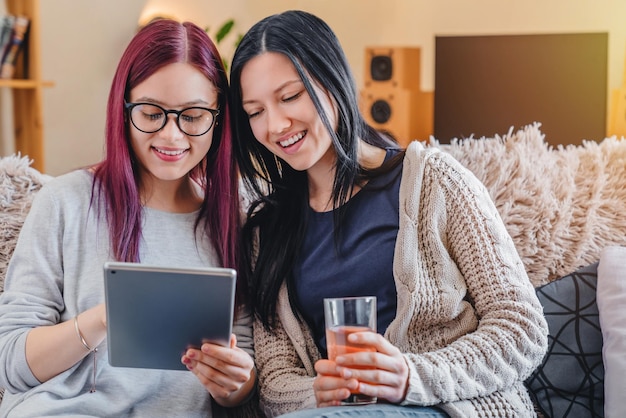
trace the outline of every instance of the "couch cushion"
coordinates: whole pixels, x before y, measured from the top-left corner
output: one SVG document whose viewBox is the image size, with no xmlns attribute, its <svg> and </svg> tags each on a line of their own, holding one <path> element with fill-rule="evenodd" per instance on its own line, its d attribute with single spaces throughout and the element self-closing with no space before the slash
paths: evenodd
<svg viewBox="0 0 626 418">
<path fill-rule="evenodd" d="M 616 246 L 609 246 L 602 251 L 598 268 L 598 282 L 597 299 L 600 323 L 602 328 L 603 342 L 603 359 L 605 367 L 605 411 L 607 417 L 618 417 L 626 415 L 626 264 L 626 247 Z"/>
<path fill-rule="evenodd" d="M 34 195 L 51 177 L 42 174 L 30 166 L 31 160 L 18 154 L 0 158 L 0 294 L 3 290 L 3 286 L 7 265 L 12 255 L 23 222 L 30 208 Z"/>
<path fill-rule="evenodd" d="M 626 245 L 626 216 L 619 216 L 626 206 L 626 140 L 610 137 L 598 142 L 586 141 L 580 146 L 552 147 L 546 141 L 539 124 L 532 124 L 502 136 L 496 135 L 491 138 L 470 138 L 452 141 L 451 145 L 441 145 L 431 138 L 431 145 L 441 147 L 451 154 L 478 177 L 486 186 L 521 257 L 533 285 L 538 287 L 599 260 L 601 250 L 608 245 Z"/>
<path fill-rule="evenodd" d="M 604 417 L 604 370 L 602 356 L 602 337 L 596 300 L 597 262 L 548 284 L 536 289 L 539 299 L 543 306 L 549 329 L 549 346 L 548 351 L 541 365 L 525 383 L 541 412 L 547 417 Z"/>
</svg>

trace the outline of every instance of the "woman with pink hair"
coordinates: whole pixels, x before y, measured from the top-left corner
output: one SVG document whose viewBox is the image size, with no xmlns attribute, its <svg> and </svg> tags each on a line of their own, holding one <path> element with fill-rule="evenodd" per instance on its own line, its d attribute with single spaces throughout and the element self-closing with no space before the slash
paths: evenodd
<svg viewBox="0 0 626 418">
<path fill-rule="evenodd" d="M 112 367 L 107 361 L 106 314 L 104 303 L 103 264 L 110 260 L 176 267 L 237 267 L 237 240 L 240 216 L 237 170 L 231 154 L 231 133 L 227 100 L 228 82 L 219 53 L 205 32 L 194 24 L 164 19 L 149 23 L 136 34 L 122 56 L 112 83 L 107 107 L 106 156 L 100 163 L 62 175 L 47 183 L 35 197 L 7 272 L 5 290 L 0 299 L 0 386 L 6 389 L 0 409 L 0 416 L 38 417 L 77 414 L 84 416 L 162 416 L 175 417 L 216 416 L 217 406 L 233 407 L 249 399 L 256 380 L 252 355 L 251 320 L 243 299 L 246 289 L 238 289 L 238 309 L 229 348 L 207 343 L 182 353 L 181 362 L 192 372 Z"/>
</svg>

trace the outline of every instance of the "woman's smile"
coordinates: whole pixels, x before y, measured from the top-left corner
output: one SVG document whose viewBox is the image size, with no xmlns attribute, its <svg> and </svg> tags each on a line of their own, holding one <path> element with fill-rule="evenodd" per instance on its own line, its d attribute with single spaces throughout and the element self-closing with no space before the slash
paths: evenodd
<svg viewBox="0 0 626 418">
<path fill-rule="evenodd" d="M 306 130 L 295 135 L 284 141 L 279 141 L 280 145 L 284 148 L 286 148 L 298 142 L 306 135 Z"/>
</svg>

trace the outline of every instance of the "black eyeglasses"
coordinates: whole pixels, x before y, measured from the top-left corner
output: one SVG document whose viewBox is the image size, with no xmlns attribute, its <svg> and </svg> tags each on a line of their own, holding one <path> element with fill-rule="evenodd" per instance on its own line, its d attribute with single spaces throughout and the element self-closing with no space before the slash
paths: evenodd
<svg viewBox="0 0 626 418">
<path fill-rule="evenodd" d="M 164 128 L 167 123 L 169 113 L 176 114 L 176 123 L 179 129 L 185 134 L 191 136 L 200 136 L 208 132 L 212 127 L 220 110 L 201 107 L 191 107 L 180 110 L 168 110 L 158 105 L 151 103 L 131 103 L 125 102 L 125 108 L 128 112 L 132 123 L 135 128 L 144 133 L 154 133 Z"/>
</svg>

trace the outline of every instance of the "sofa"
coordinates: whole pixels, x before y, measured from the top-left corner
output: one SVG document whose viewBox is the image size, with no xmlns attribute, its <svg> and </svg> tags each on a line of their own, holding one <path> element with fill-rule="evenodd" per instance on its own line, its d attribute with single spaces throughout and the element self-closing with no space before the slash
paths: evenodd
<svg viewBox="0 0 626 418">
<path fill-rule="evenodd" d="M 439 148 L 453 155 L 485 184 L 513 240 L 540 299 L 550 326 L 550 348 L 542 364 L 526 382 L 535 402 L 538 415 L 548 417 L 603 417 L 604 389 L 603 338 L 596 299 L 596 290 L 599 260 L 605 248 L 626 246 L 626 141 L 613 137 L 597 142 L 585 142 L 581 145 L 551 147 L 546 141 L 539 122 L 489 138 L 468 138 L 441 144 L 432 137 L 426 146 Z M 0 159 L 0 293 L 7 265 L 21 226 L 35 194 L 50 178 L 31 168 L 27 157 L 13 155 Z"/>
<path fill-rule="evenodd" d="M 540 417 L 604 417 L 605 409 L 612 412 L 607 418 L 626 416 L 626 308 L 626 139 L 606 138 L 600 142 L 586 141 L 581 145 L 551 147 L 547 144 L 539 122 L 504 135 L 491 138 L 470 138 L 443 145 L 434 140 L 429 144 L 452 154 L 485 184 L 514 242 L 542 304 L 549 327 L 549 348 L 542 364 L 526 382 Z M 611 386 L 605 387 L 605 368 L 612 373 Z M 612 293 L 616 301 L 607 300 L 606 293 Z M 605 298 L 597 290 L 603 283 Z M 610 359 L 612 364 L 605 364 L 604 358 Z M 608 337 L 610 344 L 603 344 Z"/>
</svg>

